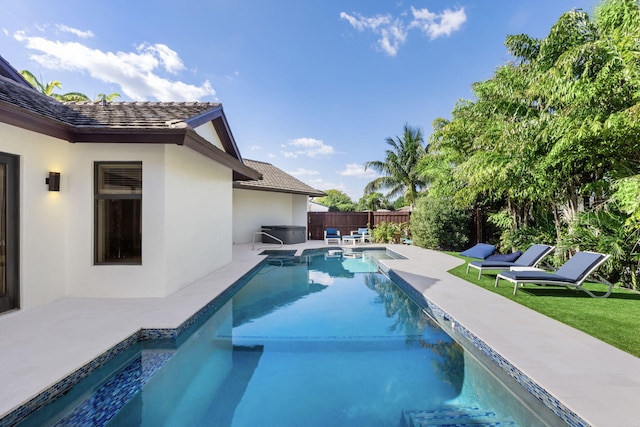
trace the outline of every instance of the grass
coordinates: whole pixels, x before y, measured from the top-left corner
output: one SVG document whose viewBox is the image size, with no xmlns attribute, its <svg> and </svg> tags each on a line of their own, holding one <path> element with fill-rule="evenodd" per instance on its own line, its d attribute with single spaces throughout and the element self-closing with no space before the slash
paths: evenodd
<svg viewBox="0 0 640 427">
<path fill-rule="evenodd" d="M 584 332 L 635 356 L 640 358 L 640 293 L 616 287 L 608 298 L 592 298 L 584 292 L 558 287 L 545 287 L 533 285 L 526 285 L 518 289 L 517 295 L 513 296 L 513 285 L 503 280 L 498 288 L 494 286 L 497 272 L 485 272 L 478 281 L 477 270 L 472 269 L 467 275 L 466 263 L 449 271 L 454 275 L 538 312 Z M 593 291 L 606 291 L 607 286 L 595 283 L 586 283 L 585 287 Z M 467 262 L 473 259 L 460 257 Z"/>
</svg>

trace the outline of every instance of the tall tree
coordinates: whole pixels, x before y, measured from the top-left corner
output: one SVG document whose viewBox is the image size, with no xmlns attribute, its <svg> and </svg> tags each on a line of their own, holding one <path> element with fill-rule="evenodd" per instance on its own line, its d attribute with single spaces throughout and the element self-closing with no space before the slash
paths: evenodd
<svg viewBox="0 0 640 427">
<path fill-rule="evenodd" d="M 418 166 L 420 159 L 426 155 L 426 149 L 422 132 L 419 128 L 413 128 L 405 123 L 403 136 L 389 137 L 385 141 L 391 148 L 385 151 L 386 155 L 384 161 L 369 161 L 364 164 L 365 169 L 372 169 L 383 175 L 368 183 L 363 191 L 367 194 L 384 189 L 388 191 L 386 196 L 391 199 L 401 196 L 413 207 L 419 191 L 426 187 L 427 183 L 424 177 L 419 173 Z"/>
<path fill-rule="evenodd" d="M 561 235 L 563 225 L 583 209 L 584 196 L 606 197 L 611 182 L 636 170 L 640 155 L 640 85 L 638 75 L 640 14 L 637 0 L 611 0 L 601 3 L 594 21 L 584 11 L 574 10 L 563 14 L 544 39 L 536 39 L 526 35 L 509 36 L 505 42 L 515 60 L 498 68 L 492 79 L 474 84 L 475 101 L 463 101 L 457 105 L 451 121 L 440 121 L 431 139 L 435 153 L 454 153 L 454 175 L 461 183 L 456 197 L 471 203 L 481 201 L 502 201 L 512 217 L 515 228 L 529 226 L 540 215 L 555 215 L 556 235 Z"/>
<path fill-rule="evenodd" d="M 335 189 L 328 189 L 330 190 L 325 190 L 326 196 L 320 197 L 313 200 L 318 203 L 328 207 L 330 211 L 354 211 L 356 206 L 351 199 L 347 194 L 339 190 Z"/>
<path fill-rule="evenodd" d="M 382 193 L 376 192 L 366 194 L 358 201 L 357 208 L 363 211 L 375 211 L 379 209 L 387 208 L 389 205 L 389 201 L 384 197 Z"/>
</svg>

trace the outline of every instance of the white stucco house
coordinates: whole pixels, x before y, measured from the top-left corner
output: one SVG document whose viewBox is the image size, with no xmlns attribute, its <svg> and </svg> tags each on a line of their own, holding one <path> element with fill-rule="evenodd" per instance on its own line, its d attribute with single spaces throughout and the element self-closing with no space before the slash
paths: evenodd
<svg viewBox="0 0 640 427">
<path fill-rule="evenodd" d="M 0 56 L 0 313 L 19 308 L 28 309 L 65 297 L 164 297 L 230 262 L 233 240 L 248 241 L 243 232 L 263 221 L 301 223 L 306 206 L 306 196 L 281 190 L 242 187 L 242 182 L 260 182 L 262 174 L 243 161 L 220 103 L 176 102 L 62 103 L 38 93 Z M 257 218 L 256 203 L 260 203 L 262 219 Z M 248 205 L 252 213 L 243 212 Z"/>
<path fill-rule="evenodd" d="M 325 193 L 310 186 L 269 163 L 252 160 L 244 159 L 244 163 L 261 174 L 263 179 L 253 180 L 235 181 L 233 193 L 233 210 L 234 214 L 233 237 L 234 243 L 251 243 L 258 240 L 261 236 L 255 236 L 255 232 L 261 231 L 264 226 L 283 226 L 304 227 L 304 235 L 307 236 L 307 208 L 309 201 L 309 197 L 323 197 Z"/>
<path fill-rule="evenodd" d="M 313 201 L 309 201 L 308 207 L 308 211 L 311 212 L 327 212 L 329 211 L 329 207 L 318 203 Z"/>
</svg>

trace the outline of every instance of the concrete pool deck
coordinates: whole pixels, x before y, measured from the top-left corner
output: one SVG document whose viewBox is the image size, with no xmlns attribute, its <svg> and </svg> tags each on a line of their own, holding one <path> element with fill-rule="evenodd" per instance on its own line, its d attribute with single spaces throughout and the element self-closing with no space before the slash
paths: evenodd
<svg viewBox="0 0 640 427">
<path fill-rule="evenodd" d="M 405 260 L 384 260 L 385 264 L 443 310 L 589 424 L 595 426 L 640 426 L 640 359 L 565 325 L 451 275 L 447 271 L 461 263 L 459 259 L 442 253 L 404 245 L 389 245 L 390 249 L 409 258 Z M 251 245 L 234 245 L 233 262 L 166 298 L 116 299 L 66 298 L 34 309 L 9 313 L 0 317 L 0 427 L 3 417 L 142 328 L 176 328 L 261 261 L 260 250 L 252 250 Z M 320 240 L 286 246 L 281 249 L 303 249 L 326 246 Z"/>
</svg>

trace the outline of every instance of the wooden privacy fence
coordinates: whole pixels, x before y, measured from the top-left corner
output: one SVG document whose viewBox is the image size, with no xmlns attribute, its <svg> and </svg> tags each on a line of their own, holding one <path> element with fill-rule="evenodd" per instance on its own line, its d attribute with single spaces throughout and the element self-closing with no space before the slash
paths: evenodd
<svg viewBox="0 0 640 427">
<path fill-rule="evenodd" d="M 348 235 L 359 228 L 368 226 L 373 229 L 382 222 L 389 223 L 409 223 L 410 219 L 410 212 L 308 212 L 308 238 L 311 240 L 323 240 L 325 228 L 333 227 L 339 230 L 342 235 Z"/>
</svg>

